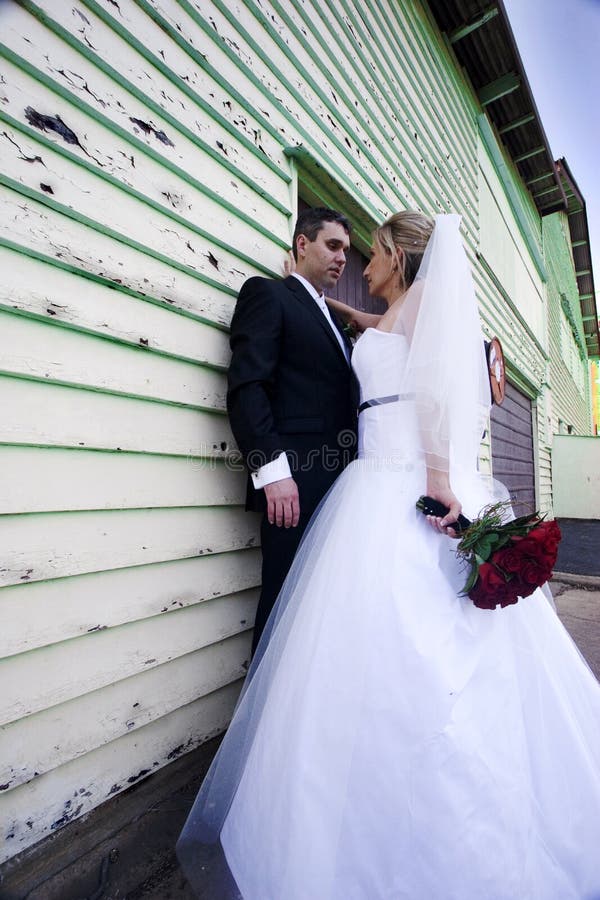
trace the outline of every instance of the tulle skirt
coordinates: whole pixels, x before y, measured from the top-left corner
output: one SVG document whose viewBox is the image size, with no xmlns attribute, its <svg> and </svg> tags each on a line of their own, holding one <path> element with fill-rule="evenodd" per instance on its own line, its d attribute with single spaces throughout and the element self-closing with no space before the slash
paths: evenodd
<svg viewBox="0 0 600 900">
<path fill-rule="evenodd" d="M 506 610 L 479 610 L 459 594 L 465 576 L 454 554 L 455 542 L 432 531 L 414 505 L 425 484 L 419 464 L 387 468 L 374 460 L 360 459 L 340 476 L 303 541 L 253 666 L 231 727 L 192 811 L 178 847 L 183 866 L 201 893 L 209 845 L 222 849 L 243 900 L 598 900 L 600 896 L 600 687 L 541 590 Z M 474 515 L 486 499 L 484 487 L 455 473 L 452 478 L 467 514 Z M 210 887 L 211 900 L 236 894 L 229 888 Z"/>
</svg>

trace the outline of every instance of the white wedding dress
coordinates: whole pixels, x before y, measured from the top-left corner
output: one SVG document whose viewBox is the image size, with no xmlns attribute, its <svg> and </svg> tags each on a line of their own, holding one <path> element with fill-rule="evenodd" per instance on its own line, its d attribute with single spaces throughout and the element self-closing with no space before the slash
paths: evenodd
<svg viewBox="0 0 600 900">
<path fill-rule="evenodd" d="M 231 728 L 189 818 L 178 850 L 185 868 L 201 895 L 213 899 L 234 894 L 202 893 L 202 876 L 211 870 L 201 849 L 218 837 L 243 900 L 598 900 L 600 896 L 600 687 L 541 590 L 507 609 L 481 610 L 458 594 L 466 576 L 454 553 L 455 542 L 433 531 L 414 505 L 425 489 L 425 472 L 413 401 L 406 398 L 361 412 L 359 456 L 335 483 L 304 539 L 270 622 L 270 640 L 262 643 Z M 409 347 L 405 336 L 368 329 L 355 346 L 353 361 L 364 400 L 397 394 Z M 489 500 L 489 486 L 475 474 L 451 467 L 451 484 L 470 518 Z"/>
</svg>

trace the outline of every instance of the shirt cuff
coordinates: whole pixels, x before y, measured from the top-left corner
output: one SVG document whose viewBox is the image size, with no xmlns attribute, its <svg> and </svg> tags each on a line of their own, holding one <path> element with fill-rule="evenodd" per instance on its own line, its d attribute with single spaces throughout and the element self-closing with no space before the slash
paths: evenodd
<svg viewBox="0 0 600 900">
<path fill-rule="evenodd" d="M 251 473 L 252 482 L 255 489 L 260 489 L 273 482 L 292 477 L 290 468 L 287 456 L 285 452 L 281 452 L 279 456 L 271 462 L 263 465 L 256 471 Z"/>
</svg>

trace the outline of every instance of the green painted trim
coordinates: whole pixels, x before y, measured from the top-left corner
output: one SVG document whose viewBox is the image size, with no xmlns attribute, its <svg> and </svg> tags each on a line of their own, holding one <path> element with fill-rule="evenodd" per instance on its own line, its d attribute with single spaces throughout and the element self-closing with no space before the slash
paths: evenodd
<svg viewBox="0 0 600 900">
<path fill-rule="evenodd" d="M 544 360 L 548 361 L 550 357 L 542 345 L 501 283 L 492 268 L 481 253 L 477 253 L 477 257 L 480 264 L 511 310 L 511 311 L 536 347 Z"/>
<path fill-rule="evenodd" d="M 99 453 L 133 457 L 146 456 L 176 460 L 187 459 L 201 462 L 206 461 L 210 468 L 217 464 L 222 465 L 231 464 L 229 458 L 225 456 L 210 456 L 188 453 L 184 454 L 166 453 L 144 450 L 123 450 L 111 448 L 53 444 L 31 443 L 0 440 L 0 456 L 3 447 L 12 447 L 22 449 L 33 449 L 47 451 L 67 451 L 77 453 Z M 240 471 L 247 471 L 240 462 Z M 239 451 L 236 455 L 242 459 Z"/>
<path fill-rule="evenodd" d="M 454 113 L 453 121 L 458 133 L 462 134 L 464 147 L 471 148 L 471 155 L 466 154 L 466 159 L 473 161 L 474 181 L 476 185 L 476 128 L 467 131 L 466 125 L 474 125 L 479 106 L 474 90 L 457 61 L 455 53 L 446 36 L 442 34 L 428 7 L 418 7 L 414 2 L 402 4 L 402 9 L 411 30 L 407 30 L 401 17 L 399 4 L 390 4 L 388 12 L 383 5 L 372 0 L 363 0 L 384 33 L 394 38 L 399 59 L 403 59 L 408 46 L 417 58 L 427 60 L 431 55 L 432 42 L 439 49 L 444 68 L 439 70 L 436 65 L 422 66 L 423 83 L 445 100 L 445 107 Z M 405 70 L 404 76 L 415 90 L 410 71 Z M 379 15 L 384 19 L 383 27 Z M 397 63 L 390 70 L 395 71 Z"/>
<path fill-rule="evenodd" d="M 570 328 L 579 351 L 579 354 L 582 361 L 585 362 L 587 358 L 587 345 L 585 339 L 585 332 L 580 333 L 574 313 L 568 298 L 564 291 L 559 292 L 561 308 Z"/>
<path fill-rule="evenodd" d="M 109 131 L 117 135 L 133 147 L 201 192 L 236 215 L 245 216 L 235 206 L 199 181 L 182 168 L 163 156 L 130 133 L 99 113 L 83 100 L 74 97 L 71 93 L 23 58 L 15 54 L 11 49 L 0 43 L 0 58 L 4 58 L 71 104 L 88 115 Z M 278 244 L 282 240 L 265 229 L 265 235 Z M 289 216 L 289 209 L 272 199 L 273 204 L 280 207 L 280 211 Z M 253 218 L 245 218 L 259 230 L 264 230 Z M 264 194 L 261 188 L 258 193 Z M 104 174 L 94 170 L 99 175 Z"/>
<path fill-rule="evenodd" d="M 541 387 L 537 386 L 518 370 L 509 359 L 505 357 L 505 365 L 508 380 L 517 388 L 527 395 L 530 400 L 536 400 L 541 394 Z"/>
<path fill-rule="evenodd" d="M 259 123 L 261 127 L 280 143 L 283 148 L 286 140 L 265 114 L 249 103 L 248 98 L 234 88 L 230 83 L 225 80 L 219 70 L 210 64 L 204 55 L 191 46 L 180 33 L 145 0 L 133 0 L 160 29 L 166 34 L 204 71 L 218 84 L 226 88 L 229 95 Z M 230 52 L 228 47 L 216 44 L 233 60 L 239 62 L 238 58 Z M 214 42 L 215 38 L 214 32 L 204 29 Z M 103 13 L 103 17 L 108 21 L 107 13 Z M 81 0 L 86 4 L 88 0 Z"/>
<path fill-rule="evenodd" d="M 81 0 L 101 21 L 122 38 L 172 83 L 187 96 L 204 112 L 247 149 L 263 164 L 269 168 L 288 184 L 292 181 L 290 174 L 259 149 L 252 141 L 243 134 L 224 116 L 206 101 L 161 59 L 147 49 L 135 36 L 94 0 Z M 263 127 L 264 120 L 259 116 L 255 116 L 256 121 Z M 280 142 L 281 138 L 277 133 L 276 137 Z M 177 128 L 181 128 L 180 122 Z"/>
<path fill-rule="evenodd" d="M 181 510 L 222 509 L 232 510 L 245 508 L 243 503 L 236 502 L 229 504 L 203 505 L 193 504 L 186 506 L 177 505 L 173 506 L 162 505 L 158 506 L 108 507 L 60 508 L 45 510 L 29 510 L 16 513 L 0 513 L 0 520 L 8 520 L 10 517 L 21 520 L 25 518 L 32 519 L 36 517 L 45 517 L 61 515 L 80 516 L 87 514 L 125 514 L 130 512 L 177 511 Z M 210 552 L 202 555 L 214 555 Z M 2 585 L 7 588 L 12 585 Z"/>
<path fill-rule="evenodd" d="M 523 115 L 523 116 L 510 122 L 503 126 L 498 129 L 499 134 L 504 134 L 521 126 L 535 120 L 536 116 L 532 113 Z M 544 178 L 549 176 L 545 174 Z"/>
<path fill-rule="evenodd" d="M 471 18 L 468 22 L 464 22 L 461 26 L 454 28 L 448 35 L 451 44 L 455 43 L 477 30 L 497 15 L 499 11 L 497 5 L 490 5 L 480 12 L 478 16 Z"/>
<path fill-rule="evenodd" d="M 176 564 L 193 559 L 199 559 L 250 552 L 260 550 L 260 543 L 250 546 L 218 551 L 190 557 L 181 557 L 174 559 L 157 561 L 149 563 L 142 563 L 109 569 L 105 569 L 60 576 L 53 578 L 45 578 L 34 581 L 22 582 L 4 585 L 0 589 L 0 603 L 2 591 L 17 588 L 21 591 L 25 591 L 30 587 L 38 586 L 42 584 L 71 581 L 75 579 L 83 579 L 140 569 L 163 567 Z M 244 588 L 241 592 L 248 590 L 254 590 L 258 585 L 248 588 Z M 131 624 L 125 621 L 124 625 Z M 65 640 L 72 640 L 71 637 Z"/>
<path fill-rule="evenodd" d="M 221 374 L 226 374 L 228 366 L 222 366 L 206 361 L 167 351 L 113 335 L 104 333 L 57 318 L 23 309 L 0 301 L 0 319 L 5 315 L 17 316 L 52 328 L 60 328 L 66 331 L 107 342 L 131 351 L 136 351 L 164 358 L 170 361 L 182 362 L 202 369 L 206 369 Z"/>
<path fill-rule="evenodd" d="M 517 73 L 510 72 L 487 84 L 479 89 L 477 95 L 482 106 L 485 106 L 503 97 L 512 93 L 521 87 L 521 78 Z"/>
<path fill-rule="evenodd" d="M 277 206 L 278 201 L 273 200 L 257 182 L 228 160 L 224 161 L 223 156 L 213 147 L 184 125 L 172 115 L 125 78 L 102 58 L 79 41 L 68 31 L 56 22 L 46 13 L 30 0 L 19 0 L 20 4 L 46 27 L 79 53 L 154 113 L 169 123 L 175 130 L 183 135 L 201 150 L 222 165 L 226 164 L 227 169 L 259 195 L 267 197 Z M 248 141 L 254 155 L 270 168 L 275 166 L 274 171 L 287 182 L 286 177 L 276 165 Z M 74 103 L 82 108 L 93 111 L 93 117 L 100 121 L 106 119 L 91 106 L 78 98 Z M 128 40 L 137 50 L 135 38 L 130 34 Z M 283 206 L 281 212 L 290 213 Z M 118 24 L 115 20 L 115 30 L 118 31 Z M 105 120 L 111 122 L 110 118 Z M 95 8 L 91 7 L 95 13 Z"/>
<path fill-rule="evenodd" d="M 534 149 L 513 158 L 513 162 L 516 164 L 538 155 L 545 152 L 547 148 L 543 145 L 541 145 Z M 548 173 L 548 177 L 550 177 L 552 173 Z M 556 186 L 555 189 L 560 190 L 558 186 Z"/>
<path fill-rule="evenodd" d="M 207 241 L 236 256 L 243 258 L 231 245 L 196 225 L 193 221 L 185 218 L 172 209 L 168 208 L 108 173 L 95 167 L 86 160 L 83 160 L 75 154 L 52 141 L 32 128 L 23 124 L 0 110 L 0 120 L 32 140 L 87 171 L 143 204 L 148 206 L 166 217 L 188 229 Z M 276 236 L 261 225 L 258 221 L 222 199 L 211 190 L 203 188 L 203 193 L 246 223 L 283 249 L 287 249 L 287 241 Z M 259 268 L 270 273 L 269 269 L 254 261 L 249 256 L 244 259 Z"/>
<path fill-rule="evenodd" d="M 306 199 L 314 205 L 327 206 L 341 211 L 352 223 L 352 242 L 367 256 L 371 243 L 371 233 L 382 220 L 374 218 L 365 211 L 364 207 L 346 192 L 343 186 L 328 172 L 327 167 L 315 159 L 311 151 L 301 146 L 286 148 L 285 154 L 298 165 L 299 194 L 306 195 Z"/>
<path fill-rule="evenodd" d="M 210 66 L 202 56 L 181 37 L 181 35 L 144 0 L 133 0 L 202 68 L 208 72 L 220 86 L 224 87 L 228 92 L 248 113 L 256 118 L 256 110 L 215 68 Z M 266 99 L 265 87 L 254 73 L 231 49 L 228 45 L 221 41 L 214 30 L 186 0 L 177 0 L 192 19 L 239 70 L 259 91 Z M 283 119 L 287 121 L 303 139 L 308 144 L 318 153 L 322 150 L 312 137 L 282 104 L 274 102 Z M 356 190 L 346 175 L 331 159 L 330 164 L 349 194 L 354 194 Z M 378 210 L 365 200 L 364 204 L 369 206 L 378 218 L 384 217 L 382 211 Z M 270 123 L 269 131 L 281 140 L 281 133 Z M 347 149 L 341 145 L 342 155 L 347 156 Z M 288 142 L 289 138 L 282 142 L 282 146 Z"/>
<path fill-rule="evenodd" d="M 88 280 L 136 299 L 153 304 L 174 313 L 228 333 L 229 329 L 224 325 L 174 305 L 166 301 L 134 290 L 122 284 L 118 284 L 105 277 L 89 272 L 23 245 L 8 240 L 0 235 L 0 247 L 25 256 Z M 224 285 L 218 290 L 232 297 L 237 297 L 237 291 Z M 204 282 L 204 276 L 198 279 Z M 210 283 L 206 282 L 210 287 L 215 286 Z"/>
<path fill-rule="evenodd" d="M 545 284 L 548 280 L 548 273 L 536 239 L 529 225 L 523 205 L 516 190 L 513 177 L 504 159 L 493 134 L 489 121 L 485 115 L 481 113 L 478 117 L 479 131 L 485 148 L 501 181 L 512 212 L 516 220 L 521 234 L 525 242 L 540 277 Z"/>
<path fill-rule="evenodd" d="M 34 383 L 111 396 L 119 398 L 146 402 L 171 407 L 186 409 L 197 412 L 212 414 L 223 417 L 227 417 L 227 410 L 175 401 L 111 389 L 59 379 L 44 378 L 43 376 L 25 375 L 0 368 L 0 378 Z"/>
<path fill-rule="evenodd" d="M 447 208 L 446 199 L 439 190 L 439 182 L 420 170 L 420 177 L 412 183 L 398 164 L 398 157 L 389 151 L 383 128 L 384 140 L 376 134 L 363 114 L 349 96 L 342 82 L 334 77 L 330 68 L 327 72 L 329 86 L 341 99 L 369 140 L 378 147 L 380 153 L 409 193 L 415 192 L 415 186 L 430 207 Z M 322 36 L 322 31 L 314 29 L 314 20 L 303 18 L 312 35 L 312 44 L 277 0 L 272 0 L 273 7 L 282 18 L 290 32 L 309 55 L 315 55 L 314 42 L 318 43 L 325 54 L 329 54 L 331 49 Z M 295 60 L 296 69 L 322 102 L 332 117 L 340 117 L 339 107 L 332 103 L 330 97 L 302 64 Z M 253 2 L 251 11 L 259 23 L 281 50 L 285 53 L 289 48 L 267 16 Z M 393 134 L 400 138 L 397 126 L 376 94 L 362 78 L 365 94 L 379 110 L 390 128 L 389 146 L 393 148 Z M 389 176 L 381 168 L 355 130 L 351 131 L 346 123 L 345 129 L 382 177 L 390 184 Z M 403 148 L 415 168 L 409 171 L 419 171 L 420 159 L 408 142 Z M 213 0 L 217 6 L 222 6 L 222 0 Z M 392 183 L 398 192 L 398 187 L 392 175 Z M 361 77 L 360 68 L 356 67 L 356 74 Z M 407 115 L 409 111 L 401 104 Z"/>
<path fill-rule="evenodd" d="M 29 518 L 62 515 L 78 516 L 102 514 L 126 514 L 134 512 L 175 511 L 179 510 L 186 511 L 191 509 L 202 510 L 200 509 L 215 510 L 221 509 L 228 510 L 236 509 L 245 510 L 244 502 L 240 503 L 194 504 L 187 506 L 179 504 L 172 506 L 162 506 L 102 507 L 91 507 L 80 509 L 66 509 L 36 510 L 13 513 L 0 513 L 0 520 Z M 212 555 L 212 552 L 201 555 Z"/>
<path fill-rule="evenodd" d="M 221 289 L 221 283 L 207 276 L 199 277 L 199 273 L 192 267 L 176 260 L 104 225 L 54 200 L 44 193 L 37 192 L 30 188 L 0 173 L 0 184 L 31 200 L 35 201 L 70 219 L 150 257 L 197 280 L 201 280 L 208 285 L 217 289 Z M 265 266 L 256 262 L 249 257 L 242 253 L 233 255 L 268 274 L 272 275 L 271 271 Z"/>
<path fill-rule="evenodd" d="M 264 58 L 264 50 L 240 24 L 234 14 L 219 0 L 211 0 L 214 4 L 233 25 L 241 36 L 247 41 L 259 58 Z M 310 104 L 302 97 L 282 71 L 270 63 L 269 68 L 273 74 L 295 99 L 302 110 L 312 119 L 314 112 Z M 291 115 L 282 103 L 277 106 L 281 114 L 302 137 L 304 142 L 314 148 L 316 154 L 322 153 L 322 149 L 302 126 L 300 120 Z M 222 40 L 218 45 L 220 50 L 226 53 L 243 73 L 260 91 L 264 95 L 265 87 L 260 80 Z M 179 4 L 213 41 L 217 42 L 218 36 L 214 30 L 187 0 L 178 0 Z M 382 185 L 378 184 L 368 175 L 362 172 L 362 180 L 368 184 L 387 210 L 389 202 Z M 338 150 L 343 158 L 350 158 L 350 152 L 347 146 L 330 131 L 328 137 Z M 330 164 L 339 174 L 340 181 L 347 185 L 348 193 L 356 194 L 356 186 L 350 184 L 348 177 L 330 159 Z M 386 178 L 386 180 L 394 192 L 398 187 Z M 134 0 L 140 5 L 145 5 L 145 0 Z M 375 168 L 380 176 L 384 177 L 375 163 Z M 372 158 L 363 148 L 366 157 Z M 221 79 L 222 84 L 229 85 Z"/>
<path fill-rule="evenodd" d="M 416 107 L 410 108 L 397 90 L 393 79 L 383 83 L 379 72 L 372 69 L 356 37 L 343 17 L 338 17 L 337 22 L 344 32 L 352 48 L 352 53 L 362 61 L 363 69 L 357 66 L 354 71 L 364 90 L 364 96 L 370 99 L 385 119 L 390 130 L 390 147 L 396 137 L 413 164 L 412 173 L 419 172 L 419 178 L 415 180 L 422 190 L 425 185 L 440 202 L 433 205 L 440 209 L 449 207 L 438 191 L 439 180 L 423 169 L 418 150 L 414 150 L 410 142 L 402 144 L 402 133 L 399 128 L 399 121 L 390 114 L 382 101 L 382 96 L 389 102 L 390 91 L 401 115 L 407 117 L 411 129 L 419 129 L 421 139 L 424 135 L 423 146 L 432 158 L 434 165 L 447 170 L 444 186 L 448 197 L 462 209 L 469 203 L 469 191 L 473 192 L 475 181 L 470 181 L 466 170 L 462 182 L 446 163 L 446 157 L 438 145 L 436 137 Z M 314 15 L 309 16 L 297 0 L 292 0 L 294 7 L 324 52 L 329 56 L 330 47 L 322 36 L 330 26 L 318 8 L 310 11 L 319 15 L 324 29 L 315 29 Z M 364 36 L 360 22 L 352 19 L 352 12 L 345 5 L 346 14 L 357 34 L 361 35 L 366 43 L 376 46 L 379 54 L 387 65 L 390 72 L 394 71 L 394 66 L 377 35 Z M 354 105 L 340 86 L 340 82 L 331 80 L 331 84 L 343 99 L 350 110 L 355 111 Z M 287 24 L 289 18 L 277 0 L 272 0 L 274 6 Z M 300 31 L 296 36 L 308 52 L 311 48 Z M 372 90 L 364 72 L 369 73 L 371 79 L 377 84 L 379 93 Z M 409 193 L 414 195 L 414 183 L 401 178 Z M 388 157 L 392 166 L 397 166 L 397 156 Z M 290 28 L 297 30 L 290 19 Z M 412 79 L 412 72 L 406 76 Z M 341 69 L 342 79 L 345 73 Z"/>
</svg>

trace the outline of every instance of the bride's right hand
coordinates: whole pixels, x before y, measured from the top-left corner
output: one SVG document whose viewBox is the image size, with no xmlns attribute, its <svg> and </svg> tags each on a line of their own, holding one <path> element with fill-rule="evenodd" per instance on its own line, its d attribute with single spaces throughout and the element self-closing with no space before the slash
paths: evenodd
<svg viewBox="0 0 600 900">
<path fill-rule="evenodd" d="M 285 277 L 286 277 L 292 274 L 296 271 L 296 261 L 293 254 L 293 250 L 289 250 L 287 256 L 284 260 L 283 264 L 283 268 Z"/>
<path fill-rule="evenodd" d="M 381 316 L 358 310 L 354 310 L 351 320 L 351 323 L 358 333 L 363 333 L 368 327 L 376 328 L 379 323 Z"/>
<path fill-rule="evenodd" d="M 434 529 L 453 538 L 459 537 L 451 525 L 456 522 L 462 510 L 461 503 L 452 491 L 447 474 L 436 470 L 428 470 L 427 477 L 427 495 L 438 501 L 448 508 L 448 513 L 443 517 L 427 516 L 428 520 Z"/>
</svg>

